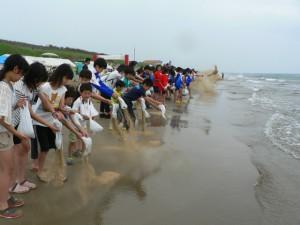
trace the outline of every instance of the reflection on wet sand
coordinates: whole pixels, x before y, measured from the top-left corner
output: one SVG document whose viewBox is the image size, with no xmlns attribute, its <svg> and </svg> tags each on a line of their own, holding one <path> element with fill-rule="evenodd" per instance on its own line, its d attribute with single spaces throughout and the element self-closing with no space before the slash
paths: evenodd
<svg viewBox="0 0 300 225">
<path fill-rule="evenodd" d="M 113 135 L 113 131 L 106 130 L 94 139 L 92 156 L 87 160 L 78 158 L 75 165 L 67 168 L 68 181 L 61 186 L 39 183 L 39 189 L 24 197 L 27 204 L 24 208 L 25 217 L 18 221 L 8 222 L 4 220 L 3 224 L 48 225 L 73 225 L 132 224 L 125 220 L 120 223 L 107 222 L 106 217 L 107 213 L 112 211 L 115 218 L 120 217 L 114 211 L 120 203 L 119 195 L 123 196 L 123 205 L 119 208 L 126 213 L 131 210 L 136 210 L 147 204 L 150 209 L 144 212 L 152 218 L 143 224 L 159 224 L 150 222 L 156 218 L 161 218 L 179 220 L 187 214 L 190 220 L 199 221 L 200 216 L 198 208 L 202 210 L 213 208 L 211 197 L 216 194 L 207 190 L 213 190 L 222 185 L 211 186 L 205 179 L 211 182 L 218 180 L 222 183 L 223 178 L 211 180 L 204 173 L 199 176 L 199 171 L 205 171 L 206 161 L 197 161 L 202 157 L 206 157 L 197 149 L 200 144 L 192 132 L 203 130 L 205 134 L 211 135 L 212 123 L 210 119 L 199 115 L 198 111 L 190 110 L 192 106 L 199 109 L 198 99 L 196 95 L 191 102 L 186 102 L 179 106 L 169 106 L 168 120 L 163 120 L 158 113 L 150 111 L 152 117 L 147 121 L 145 131 L 139 126 L 128 133 L 124 133 L 124 138 L 117 138 L 119 134 Z M 175 139 L 174 145 L 180 145 L 180 139 L 191 142 L 189 146 L 174 147 L 171 139 Z M 128 201 L 127 196 L 133 197 L 138 203 L 136 208 L 131 209 L 132 202 Z M 134 211 L 137 220 L 144 220 L 145 216 Z M 192 168 L 191 161 L 197 159 L 196 166 Z M 186 160 L 183 159 L 181 149 L 184 149 Z M 177 132 L 171 133 L 174 129 L 182 132 Z M 207 194 L 209 201 L 204 199 Z M 179 224 L 166 222 L 165 224 Z M 202 216 L 209 215 L 204 212 Z M 212 161 L 215 155 L 211 155 Z M 209 149 L 207 155 L 211 154 Z M 108 127 L 106 123 L 103 127 Z M 220 194 L 219 198 L 224 197 Z M 201 194 L 199 198 L 199 189 Z"/>
<path fill-rule="evenodd" d="M 173 115 L 170 122 L 170 126 L 174 129 L 177 129 L 179 132 L 181 128 L 188 128 L 188 122 L 187 120 L 183 120 L 181 119 L 181 115 Z"/>
<path fill-rule="evenodd" d="M 67 168 L 68 179 L 67 182 L 58 186 L 53 183 L 39 183 L 39 189 L 26 196 L 25 195 L 26 206 L 24 210 L 25 217 L 20 220 L 21 224 L 31 225 L 35 224 L 50 225 L 54 224 L 58 225 L 73 224 L 102 224 L 103 214 L 106 210 L 110 208 L 116 193 L 123 192 L 127 192 L 134 193 L 140 201 L 144 200 L 147 196 L 143 183 L 146 178 L 160 171 L 162 163 L 172 154 L 167 151 L 159 148 L 164 144 L 163 136 L 164 128 L 162 127 L 157 133 L 150 130 L 142 131 L 137 129 L 132 131 L 123 139 L 118 139 L 111 136 L 111 131 L 102 134 L 102 136 L 94 139 L 93 153 L 89 159 L 77 159 L 75 165 Z M 56 154 L 54 151 L 49 153 L 49 161 L 51 165 L 56 159 Z M 35 180 L 34 174 L 31 174 L 31 179 Z M 13 221 L 13 224 L 19 224 L 18 221 Z M 159 121 L 154 115 L 153 120 Z M 3 221 L 3 224 L 8 224 L 8 221 Z M 160 125 L 164 124 L 160 120 Z"/>
</svg>

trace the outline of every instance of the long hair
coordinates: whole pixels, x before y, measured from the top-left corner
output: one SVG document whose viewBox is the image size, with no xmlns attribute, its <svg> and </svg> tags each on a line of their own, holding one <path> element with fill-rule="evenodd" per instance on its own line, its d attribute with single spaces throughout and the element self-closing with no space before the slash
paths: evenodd
<svg viewBox="0 0 300 225">
<path fill-rule="evenodd" d="M 26 73 L 28 69 L 29 66 L 25 58 L 18 54 L 13 54 L 15 55 L 10 55 L 5 61 L 3 68 L 0 71 L 0 81 L 1 81 L 5 78 L 5 74 L 10 71 L 11 71 L 16 67 L 24 73 Z"/>
<path fill-rule="evenodd" d="M 51 76 L 49 80 L 49 81 L 52 86 L 56 86 L 60 87 L 61 86 L 63 82 L 63 78 L 65 77 L 71 80 L 73 79 L 74 73 L 70 65 L 66 64 L 61 64 L 61 65 L 57 67 Z"/>
<path fill-rule="evenodd" d="M 28 88 L 33 90 L 37 88 L 37 84 L 42 82 L 46 82 L 48 79 L 48 74 L 44 65 L 38 62 L 36 62 L 30 65 L 28 70 L 25 74 L 23 80 L 24 83 Z"/>
</svg>

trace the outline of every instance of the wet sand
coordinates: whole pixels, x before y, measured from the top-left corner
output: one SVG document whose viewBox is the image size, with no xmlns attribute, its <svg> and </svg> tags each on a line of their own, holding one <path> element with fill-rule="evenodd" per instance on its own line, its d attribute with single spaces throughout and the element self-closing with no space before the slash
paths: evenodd
<svg viewBox="0 0 300 225">
<path fill-rule="evenodd" d="M 236 127 L 231 124 L 234 113 L 222 91 L 218 91 L 215 95 L 195 95 L 193 99 L 180 106 L 169 104 L 167 109 L 168 121 L 164 121 L 155 111 L 144 132 L 139 129 L 131 132 L 124 141 L 118 135 L 107 129 L 95 137 L 94 142 L 93 153 L 88 162 L 77 159 L 75 165 L 67 168 L 68 172 L 68 181 L 62 186 L 51 184 L 45 184 L 38 182 L 34 176 L 30 174 L 39 185 L 38 189 L 26 195 L 22 195 L 26 201 L 26 205 L 23 209 L 25 215 L 22 219 L 11 221 L 1 220 L 1 224 L 48 225 L 105 225 L 195 225 L 199 224 L 212 225 L 253 225 L 260 224 L 261 216 L 261 210 L 255 198 L 254 186 L 257 181 L 258 175 L 257 171 L 251 163 L 249 147 L 235 138 Z M 108 128 L 108 121 L 100 120 L 101 125 Z M 111 174 L 102 174 L 106 171 L 114 172 Z"/>
</svg>

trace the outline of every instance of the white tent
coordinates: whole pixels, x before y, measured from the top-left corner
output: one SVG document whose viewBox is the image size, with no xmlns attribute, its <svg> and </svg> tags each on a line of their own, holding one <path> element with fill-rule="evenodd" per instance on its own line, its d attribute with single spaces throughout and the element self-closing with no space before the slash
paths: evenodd
<svg viewBox="0 0 300 225">
<path fill-rule="evenodd" d="M 41 54 L 41 57 L 56 58 L 60 58 L 59 57 L 57 54 L 53 53 L 45 53 Z"/>
<path fill-rule="evenodd" d="M 39 62 L 46 66 L 48 68 L 52 68 L 57 67 L 62 64 L 68 64 L 73 68 L 77 67 L 76 66 L 72 61 L 68 59 L 54 58 L 35 57 L 31 56 L 24 56 L 24 57 L 27 61 L 30 64 L 34 62 Z"/>
<path fill-rule="evenodd" d="M 76 67 L 76 66 L 72 61 L 68 59 L 56 58 L 49 58 L 41 57 L 27 56 L 23 56 L 29 64 L 36 62 L 42 63 L 47 69 L 51 69 L 57 67 L 62 64 L 69 64 L 74 70 Z M 5 54 L 2 56 L 6 56 L 7 57 L 11 55 L 9 54 Z"/>
</svg>

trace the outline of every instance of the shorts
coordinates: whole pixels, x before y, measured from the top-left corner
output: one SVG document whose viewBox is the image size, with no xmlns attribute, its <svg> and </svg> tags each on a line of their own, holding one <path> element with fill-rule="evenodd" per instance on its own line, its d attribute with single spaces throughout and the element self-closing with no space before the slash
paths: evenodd
<svg viewBox="0 0 300 225">
<path fill-rule="evenodd" d="M 56 149 L 55 140 L 55 135 L 50 128 L 37 125 L 36 128 L 36 134 L 40 147 L 41 151 L 43 152 L 47 152 L 51 149 Z"/>
<path fill-rule="evenodd" d="M 0 135 L 0 151 L 6 151 L 10 149 L 13 145 L 13 135 L 7 132 L 1 132 Z"/>
</svg>

